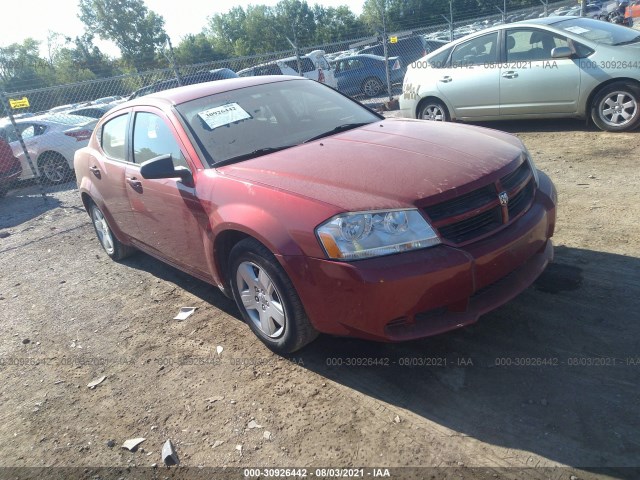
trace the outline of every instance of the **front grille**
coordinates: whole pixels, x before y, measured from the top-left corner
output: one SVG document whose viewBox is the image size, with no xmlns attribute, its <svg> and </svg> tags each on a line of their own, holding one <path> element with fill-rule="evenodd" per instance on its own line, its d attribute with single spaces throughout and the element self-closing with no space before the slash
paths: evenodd
<svg viewBox="0 0 640 480">
<path fill-rule="evenodd" d="M 466 212 L 483 206 L 496 199 L 496 190 L 494 185 L 491 184 L 455 198 L 426 208 L 425 211 L 433 222 L 449 217 L 462 214 Z"/>
<path fill-rule="evenodd" d="M 527 162 L 523 162 L 515 171 L 502 177 L 500 181 L 503 190 L 508 191 L 522 184 L 530 175 L 530 171 L 529 166 Z"/>
<path fill-rule="evenodd" d="M 533 197 L 534 189 L 534 182 L 532 178 L 524 188 L 519 191 L 514 197 L 509 200 L 508 209 L 509 214 L 509 218 L 513 218 L 517 216 L 526 209 L 529 205 Z"/>
<path fill-rule="evenodd" d="M 473 216 L 461 221 L 445 226 L 439 228 L 441 235 L 454 243 L 462 243 L 479 236 L 489 233 L 502 225 L 502 216 L 500 207 L 495 207 L 480 214 Z"/>
<path fill-rule="evenodd" d="M 497 182 L 488 184 L 477 189 L 454 198 L 437 204 L 425 207 L 425 212 L 443 239 L 454 244 L 463 244 L 484 236 L 502 227 L 528 208 L 533 198 L 535 186 L 528 162 L 524 162 L 514 170 L 500 178 Z M 506 208 L 499 204 L 498 192 L 508 192 L 509 200 Z"/>
</svg>

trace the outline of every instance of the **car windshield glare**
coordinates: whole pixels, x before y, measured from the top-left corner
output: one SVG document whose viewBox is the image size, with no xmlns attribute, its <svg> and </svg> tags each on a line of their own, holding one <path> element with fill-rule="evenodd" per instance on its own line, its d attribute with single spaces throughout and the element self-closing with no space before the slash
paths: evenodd
<svg viewBox="0 0 640 480">
<path fill-rule="evenodd" d="M 574 18 L 561 21 L 553 25 L 553 26 L 597 43 L 614 46 L 627 44 L 640 41 L 640 33 L 636 30 L 611 23 L 593 19 L 583 18 Z"/>
<path fill-rule="evenodd" d="M 294 146 L 331 131 L 345 131 L 337 128 L 348 124 L 355 126 L 374 122 L 382 118 L 359 104 L 328 87 L 315 81 L 294 79 L 253 86 L 207 96 L 181 104 L 176 107 L 190 135 L 209 165 L 228 163 L 236 159 L 240 161 L 287 147 Z"/>
</svg>

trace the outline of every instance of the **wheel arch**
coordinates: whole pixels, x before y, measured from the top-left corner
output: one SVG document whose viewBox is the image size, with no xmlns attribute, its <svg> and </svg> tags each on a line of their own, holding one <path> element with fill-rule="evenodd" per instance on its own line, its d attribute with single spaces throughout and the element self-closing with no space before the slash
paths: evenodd
<svg viewBox="0 0 640 480">
<path fill-rule="evenodd" d="M 217 234 L 213 244 L 213 262 L 219 278 L 220 284 L 224 287 L 223 292 L 230 298 L 232 297 L 231 290 L 230 279 L 228 274 L 230 253 L 234 246 L 241 241 L 248 238 L 253 238 L 259 240 L 245 232 L 235 229 L 227 229 Z"/>
<path fill-rule="evenodd" d="M 615 78 L 609 79 L 599 84 L 595 87 L 590 92 L 584 105 L 584 114 L 588 121 L 592 123 L 591 116 L 591 112 L 593 108 L 593 102 L 598 93 L 604 88 L 612 84 L 620 82 L 626 82 L 630 83 L 634 85 L 640 89 L 640 82 L 636 79 L 629 77 L 619 77 Z"/>
<path fill-rule="evenodd" d="M 94 203 L 100 210 L 106 219 L 113 234 L 119 242 L 130 247 L 131 244 L 128 237 L 119 229 L 117 224 L 110 211 L 102 201 L 98 201 L 85 191 L 81 191 L 81 200 L 85 209 L 90 217 L 91 218 L 90 208 Z"/>
<path fill-rule="evenodd" d="M 455 120 L 455 115 L 453 110 L 449 104 L 442 98 L 435 95 L 427 95 L 420 100 L 417 104 L 415 110 L 414 115 L 416 119 L 419 118 L 419 113 L 423 105 L 429 101 L 435 100 L 443 104 L 447 111 L 450 120 Z"/>
</svg>

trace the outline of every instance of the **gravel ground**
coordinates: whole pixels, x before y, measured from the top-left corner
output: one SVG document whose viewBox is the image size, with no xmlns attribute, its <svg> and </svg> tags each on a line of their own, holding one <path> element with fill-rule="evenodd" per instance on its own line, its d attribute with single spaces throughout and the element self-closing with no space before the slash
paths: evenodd
<svg viewBox="0 0 640 480">
<path fill-rule="evenodd" d="M 83 467 L 64 473 L 61 478 L 93 478 L 96 467 L 111 467 L 99 477 L 130 478 L 141 474 L 189 478 L 199 472 L 209 472 L 208 478 L 221 478 L 221 474 L 189 467 L 305 467 L 315 474 L 315 467 L 439 467 L 415 472 L 392 470 L 392 478 L 526 478 L 640 478 L 638 471 L 621 467 L 640 467 L 639 415 L 640 331 L 638 312 L 640 293 L 640 216 L 639 133 L 611 134 L 588 129 L 581 121 L 489 123 L 485 126 L 514 132 L 525 142 L 540 168 L 551 176 L 559 190 L 559 217 L 555 238 L 556 260 L 536 284 L 508 304 L 465 329 L 424 340 L 391 345 L 325 336 L 291 358 L 278 357 L 259 343 L 241 320 L 234 304 L 212 287 L 142 254 L 114 264 L 101 249 L 72 184 L 61 188 L 44 204 L 34 185 L 12 192 L 0 202 L 0 330 L 0 446 L 5 478 L 44 477 L 35 467 Z M 180 456 L 180 468 L 135 470 L 131 467 L 162 465 L 161 447 L 170 438 Z M 183 305 L 198 308 L 185 322 L 171 320 Z M 120 447 L 125 439 L 146 438 L 134 453 Z M 389 365 L 346 366 L 373 358 Z M 89 382 L 106 377 L 97 387 L 88 389 Z M 6 467 L 33 467 L 9 472 Z"/>
</svg>

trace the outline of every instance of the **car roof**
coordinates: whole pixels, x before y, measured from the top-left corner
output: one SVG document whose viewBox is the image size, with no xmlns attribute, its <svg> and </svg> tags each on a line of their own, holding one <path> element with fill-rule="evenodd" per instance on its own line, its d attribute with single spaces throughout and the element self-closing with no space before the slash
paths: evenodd
<svg viewBox="0 0 640 480">
<path fill-rule="evenodd" d="M 171 105 L 178 105 L 185 102 L 211 95 L 258 85 L 294 80 L 301 81 L 313 81 L 303 77 L 282 75 L 275 75 L 271 76 L 265 76 L 243 77 L 219 80 L 214 82 L 209 82 L 196 84 L 165 90 L 131 100 L 121 104 L 112 110 L 114 111 L 134 106 L 143 105 L 154 105 L 161 108 Z"/>
<path fill-rule="evenodd" d="M 588 19 L 587 17 L 571 16 L 550 16 L 552 17 L 547 17 L 524 20 L 511 23 L 497 25 L 473 32 L 457 39 L 452 42 L 445 43 L 432 53 L 439 51 L 445 47 L 448 47 L 474 37 L 480 36 L 486 33 L 509 29 L 508 28 L 532 26 L 552 26 L 563 21 L 571 19 L 578 19 L 583 18 Z"/>
<path fill-rule="evenodd" d="M 40 115 L 18 119 L 15 120 L 16 124 L 31 123 L 53 124 L 67 126 L 71 127 L 83 124 L 77 119 L 83 119 L 85 124 L 93 120 L 91 118 L 65 112 L 61 112 L 47 113 Z M 68 123 L 63 120 L 78 120 L 78 123 Z"/>
<path fill-rule="evenodd" d="M 578 18 L 582 18 L 577 16 L 548 16 L 550 17 L 545 17 L 526 20 L 519 21 L 514 23 L 518 25 L 523 24 L 534 24 L 551 25 L 559 22 L 563 20 Z M 509 25 L 514 25 L 512 24 L 506 24 Z"/>
<path fill-rule="evenodd" d="M 384 61 L 386 57 L 377 55 L 369 54 L 357 54 L 355 55 L 351 55 L 347 56 L 334 60 L 333 60 L 328 63 L 335 63 L 340 61 L 347 60 L 362 58 L 366 58 L 380 61 Z M 390 56 L 389 59 L 390 61 L 399 58 L 396 56 Z"/>
</svg>

